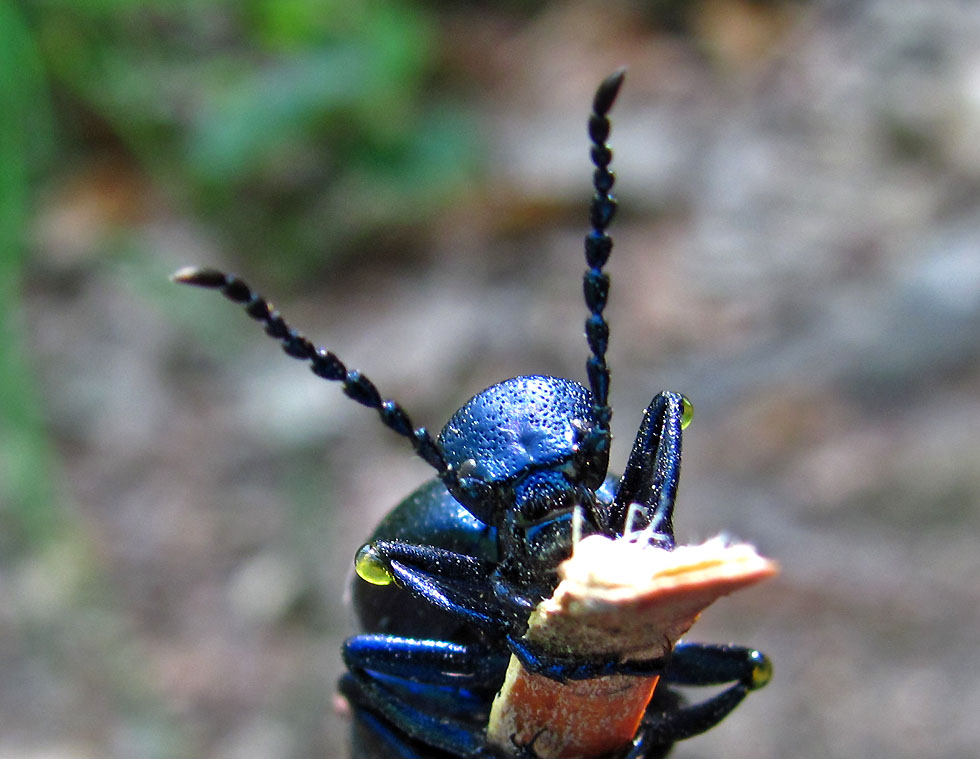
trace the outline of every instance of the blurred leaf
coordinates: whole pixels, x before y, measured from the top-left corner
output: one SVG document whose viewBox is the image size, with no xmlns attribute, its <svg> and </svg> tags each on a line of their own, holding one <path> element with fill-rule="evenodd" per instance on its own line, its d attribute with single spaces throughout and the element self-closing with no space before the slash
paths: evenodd
<svg viewBox="0 0 980 759">
<path fill-rule="evenodd" d="M 35 380 L 26 360 L 24 316 L 21 309 L 22 274 L 26 255 L 24 239 L 27 216 L 27 188 L 29 175 L 47 144 L 48 111 L 42 70 L 34 43 L 20 14 L 7 2 L 0 2 L 0 69 L 5 75 L 4 86 L 0 88 L 0 211 L 0 521 L 0 534 L 5 542 L 29 548 L 51 537 L 59 525 L 56 510 L 51 446 L 44 427 Z"/>
<path fill-rule="evenodd" d="M 221 83 L 202 103 L 189 132 L 187 153 L 190 166 L 206 181 L 226 181 L 242 178 L 255 171 L 283 144 L 301 139 L 334 113 L 353 106 L 363 88 L 366 72 L 362 57 L 355 47 L 325 51 L 278 62 L 262 72 L 240 71 L 234 79 Z"/>
<path fill-rule="evenodd" d="M 49 70 L 80 107 L 84 118 L 63 119 L 81 141 L 96 138 L 130 154 L 173 196 L 184 199 L 230 237 L 228 247 L 265 256 L 273 249 L 286 270 L 302 271 L 329 252 L 384 231 L 386 226 L 421 223 L 447 200 L 474 163 L 472 133 L 450 133 L 465 126 L 460 114 L 429 86 L 440 45 L 429 10 L 404 0 L 251 0 L 210 2 L 129 0 L 50 1 L 34 6 L 33 19 Z"/>
</svg>

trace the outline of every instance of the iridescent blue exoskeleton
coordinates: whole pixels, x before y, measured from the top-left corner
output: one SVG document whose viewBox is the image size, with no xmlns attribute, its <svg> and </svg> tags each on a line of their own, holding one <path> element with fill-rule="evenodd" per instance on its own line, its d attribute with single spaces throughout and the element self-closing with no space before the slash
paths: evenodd
<svg viewBox="0 0 980 759">
<path fill-rule="evenodd" d="M 411 494 L 384 519 L 358 555 L 353 599 L 364 633 L 348 639 L 342 652 L 349 671 L 339 684 L 355 715 L 353 757 L 429 758 L 535 756 L 533 742 L 507 752 L 485 741 L 487 715 L 512 653 L 528 670 L 562 681 L 614 674 L 662 676 L 633 744 L 621 754 L 628 759 L 663 757 L 675 741 L 703 732 L 718 723 L 752 690 L 768 681 L 769 663 L 758 651 L 741 647 L 680 643 L 668 659 L 645 662 L 555 657 L 521 642 L 531 609 L 556 588 L 558 564 L 572 553 L 572 515 L 578 508 L 581 533 L 622 536 L 632 504 L 631 523 L 667 550 L 674 546 L 672 515 L 680 471 L 682 429 L 690 417 L 690 405 L 679 393 L 660 392 L 647 407 L 622 478 L 607 476 L 610 441 L 609 371 L 605 358 L 610 330 L 603 316 L 610 282 L 603 270 L 613 246 L 607 230 L 615 212 L 608 115 L 624 78 L 620 70 L 599 85 L 588 124 L 594 173 L 584 283 L 588 316 L 584 326 L 591 355 L 587 361 L 588 387 L 568 379 L 535 375 L 510 378 L 477 394 L 452 416 L 436 439 L 412 422 L 399 403 L 383 399 L 371 381 L 288 326 L 279 313 L 240 279 L 211 269 L 181 269 L 175 280 L 218 290 L 266 327 L 288 355 L 308 362 L 318 376 L 341 383 L 345 394 L 378 412 L 385 425 L 411 442 L 417 455 L 435 469 L 437 477 Z M 704 702 L 688 706 L 671 685 L 730 685 Z"/>
</svg>

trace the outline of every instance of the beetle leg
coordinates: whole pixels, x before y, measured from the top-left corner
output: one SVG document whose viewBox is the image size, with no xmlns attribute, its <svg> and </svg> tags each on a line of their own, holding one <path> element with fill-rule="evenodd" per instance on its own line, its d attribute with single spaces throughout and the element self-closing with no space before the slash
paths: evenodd
<svg viewBox="0 0 980 759">
<path fill-rule="evenodd" d="M 521 587 L 531 585 L 535 579 L 532 574 L 533 565 L 527 553 L 526 536 L 524 528 L 519 522 L 516 510 L 510 509 L 504 513 L 502 521 L 498 529 L 498 552 L 502 558 L 495 569 L 492 580 L 496 596 L 500 598 L 506 598 L 523 610 L 524 615 L 529 614 L 539 600 L 532 598 L 527 592 L 522 592 Z"/>
<path fill-rule="evenodd" d="M 377 756 L 385 759 L 432 759 L 433 754 L 430 748 L 418 743 L 395 729 L 382 718 L 362 708 L 355 708 L 353 712 L 354 726 L 351 756 L 361 759 L 372 759 Z"/>
<path fill-rule="evenodd" d="M 508 620 L 514 612 L 502 606 L 492 586 L 494 571 L 493 565 L 470 556 L 430 546 L 424 546 L 398 541 L 376 541 L 367 547 L 371 560 L 380 564 L 384 572 L 400 586 L 438 608 L 490 634 L 500 637 L 511 629 Z"/>
<path fill-rule="evenodd" d="M 491 581 L 497 598 L 502 607 L 510 607 L 514 618 L 524 621 L 538 603 L 550 594 L 557 583 L 557 573 L 554 568 L 568 556 L 568 548 L 555 539 L 529 541 L 528 526 L 521 524 L 517 510 L 508 510 L 498 530 L 499 553 L 503 557 L 496 567 Z"/>
<path fill-rule="evenodd" d="M 508 657 L 506 653 L 494 652 L 481 647 L 436 640 L 424 640 L 376 634 L 363 634 L 348 639 L 343 646 L 343 658 L 349 669 L 363 669 L 414 681 L 439 685 L 470 686 L 498 686 L 507 665 Z"/>
<path fill-rule="evenodd" d="M 673 533 L 672 516 L 680 473 L 681 457 L 682 423 L 686 401 L 679 393 L 662 392 L 653 399 L 646 410 L 612 506 L 610 510 L 610 529 L 622 535 L 627 526 L 627 514 L 632 504 L 639 504 L 643 509 L 640 522 L 633 525 L 634 529 L 646 529 L 664 538 L 666 548 L 673 548 Z"/>
<path fill-rule="evenodd" d="M 340 691 L 350 702 L 358 714 L 363 711 L 381 718 L 397 747 L 410 750 L 410 741 L 418 741 L 426 746 L 426 751 L 418 756 L 431 757 L 433 748 L 447 753 L 451 756 L 470 759 L 505 759 L 506 755 L 486 742 L 484 731 L 486 716 L 486 700 L 469 694 L 464 689 L 418 684 L 403 680 L 391 680 L 370 675 L 362 670 L 351 670 L 340 680 Z M 404 753 L 405 759 L 414 759 L 415 753 Z M 392 726 L 401 735 L 392 732 Z"/>
<path fill-rule="evenodd" d="M 742 683 L 738 683 L 707 700 L 696 704 L 666 711 L 647 710 L 630 751 L 624 759 L 648 759 L 652 756 L 661 756 L 653 750 L 662 750 L 663 746 L 698 735 L 712 728 L 728 715 L 744 698 L 749 689 Z"/>
<path fill-rule="evenodd" d="M 734 681 L 744 684 L 750 690 L 761 688 L 772 678 L 772 664 L 760 651 L 741 646 L 720 645 L 679 642 L 674 649 L 671 665 L 666 675 L 668 681 L 675 684 L 700 686 L 721 684 Z"/>
<path fill-rule="evenodd" d="M 750 691 L 763 687 L 771 677 L 772 669 L 770 661 L 759 651 L 745 647 L 679 643 L 674 650 L 671 665 L 664 678 L 671 683 L 685 685 L 715 685 L 735 680 L 734 684 L 715 696 L 697 704 L 662 709 L 652 703 L 644 717 L 633 747 L 624 759 L 649 759 L 663 755 L 661 751 L 674 742 L 700 734 L 714 727 L 734 709 Z"/>
<path fill-rule="evenodd" d="M 623 661 L 617 658 L 598 659 L 593 656 L 558 656 L 536 650 L 534 646 L 523 640 L 512 635 L 507 635 L 509 649 L 517 658 L 526 670 L 559 682 L 566 682 L 570 680 L 585 680 L 613 675 L 621 675 L 647 677 L 663 674 L 670 664 L 667 657 L 647 660 Z"/>
</svg>

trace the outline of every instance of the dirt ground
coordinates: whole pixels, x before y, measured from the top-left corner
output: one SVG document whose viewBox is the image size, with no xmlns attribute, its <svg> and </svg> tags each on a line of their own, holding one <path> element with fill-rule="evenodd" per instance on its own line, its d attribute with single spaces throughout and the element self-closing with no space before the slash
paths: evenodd
<svg viewBox="0 0 980 759">
<path fill-rule="evenodd" d="M 284 356 L 222 298 L 168 284 L 167 274 L 188 263 L 232 268 L 268 294 L 297 327 L 359 369 L 435 431 L 465 399 L 497 380 L 528 372 L 585 379 L 580 276 L 590 176 L 585 122 L 594 86 L 621 63 L 630 71 L 612 120 L 620 214 L 615 223 L 610 304 L 614 469 L 622 468 L 645 405 L 662 388 L 684 392 L 694 403 L 676 517 L 678 539 L 691 542 L 723 531 L 752 542 L 783 566 L 779 579 L 718 603 L 691 632 L 691 639 L 752 644 L 773 658 L 775 679 L 714 731 L 676 747 L 679 759 L 975 758 L 980 744 L 980 550 L 980 52 L 980 7 L 951 1 L 757 3 L 716 0 L 699 4 L 694 42 L 636 24 L 632 4 L 550 4 L 521 28 L 477 24 L 477 13 L 452 21 L 474 48 L 457 78 L 470 82 L 489 169 L 410 242 L 353 253 L 288 291 L 269 292 L 278 260 L 238 260 L 202 222 L 176 207 L 129 165 L 119 168 L 109 191 L 46 193 L 36 213 L 24 326 L 57 453 L 56 486 L 69 532 L 4 566 L 0 592 L 0 759 L 344 757 L 348 726 L 333 710 L 340 642 L 355 629 L 345 598 L 352 556 L 379 518 L 431 472 L 370 413 Z M 127 223 L 134 256 L 99 257 L 108 228 L 103 192 L 140 204 L 139 219 Z"/>
</svg>

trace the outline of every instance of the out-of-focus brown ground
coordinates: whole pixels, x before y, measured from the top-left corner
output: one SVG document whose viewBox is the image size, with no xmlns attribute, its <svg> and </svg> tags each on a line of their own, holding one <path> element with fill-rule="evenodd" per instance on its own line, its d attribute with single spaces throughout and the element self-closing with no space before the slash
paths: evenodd
<svg viewBox="0 0 980 759">
<path fill-rule="evenodd" d="M 784 567 L 780 579 L 718 603 L 689 638 L 757 645 L 775 662 L 775 680 L 711 733 L 677 746 L 675 756 L 736 759 L 973 757 L 980 745 L 980 550 L 980 53 L 980 8 L 960 2 L 820 2 L 783 6 L 717 0 L 701 4 L 694 43 L 637 25 L 629 4 L 556 3 L 520 29 L 462 13 L 452 19 L 458 79 L 472 81 L 489 151 L 489 173 L 427 227 L 415 250 L 364 250 L 293 292 L 268 292 L 295 325 L 360 369 L 434 431 L 470 394 L 517 373 L 547 373 L 584 379 L 582 250 L 589 186 L 585 121 L 594 85 L 621 63 L 631 68 L 613 119 L 620 208 L 610 266 L 615 468 L 622 467 L 645 405 L 661 388 L 685 392 L 695 404 L 676 516 L 678 538 L 691 542 L 724 530 L 755 543 Z M 353 553 L 382 514 L 431 473 L 374 416 L 281 355 L 244 316 L 215 296 L 166 284 L 167 273 L 192 262 L 234 268 L 258 287 L 275 278 L 276 250 L 247 269 L 131 166 L 67 167 L 36 213 L 26 327 L 59 458 L 59 485 L 75 535 L 12 564 L 0 581 L 0 757 L 22 759 L 344 757 L 347 725 L 331 711 L 341 640 L 354 629 L 344 598 Z M 103 235 L 123 222 L 148 254 L 138 262 L 99 258 Z"/>
</svg>

